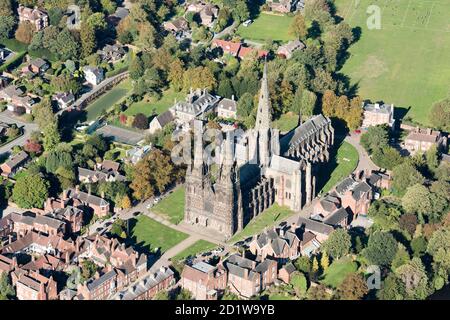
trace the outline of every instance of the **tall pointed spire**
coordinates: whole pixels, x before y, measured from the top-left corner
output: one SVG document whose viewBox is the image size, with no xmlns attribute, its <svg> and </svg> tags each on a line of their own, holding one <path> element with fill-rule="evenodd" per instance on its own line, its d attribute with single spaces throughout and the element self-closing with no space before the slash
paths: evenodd
<svg viewBox="0 0 450 320">
<path fill-rule="evenodd" d="M 267 60 L 265 60 L 264 66 L 263 77 L 261 83 L 261 87 L 260 89 L 258 105 L 255 129 L 259 130 L 262 129 L 269 129 L 271 125 L 271 105 L 270 101 L 268 84 L 267 69 Z"/>
<path fill-rule="evenodd" d="M 203 138 L 202 140 L 203 132 L 203 124 L 200 120 L 195 120 L 194 125 L 194 163 L 193 167 L 196 169 L 201 169 L 203 166 Z"/>
</svg>

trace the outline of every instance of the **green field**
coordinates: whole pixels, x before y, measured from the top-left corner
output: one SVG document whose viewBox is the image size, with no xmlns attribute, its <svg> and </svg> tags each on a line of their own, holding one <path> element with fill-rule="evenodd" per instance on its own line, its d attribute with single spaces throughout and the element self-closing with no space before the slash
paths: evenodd
<svg viewBox="0 0 450 320">
<path fill-rule="evenodd" d="M 217 247 L 217 245 L 213 243 L 203 240 L 198 240 L 191 246 L 176 255 L 170 260 L 175 261 L 180 261 L 190 256 L 194 256 L 200 253 L 209 251 Z"/>
<path fill-rule="evenodd" d="M 149 101 L 151 102 L 142 101 L 131 104 L 129 108 L 124 112 L 127 115 L 135 115 L 138 113 L 142 113 L 149 117 L 153 114 L 154 110 L 158 115 L 168 110 L 174 104 L 174 100 L 177 99 L 177 101 L 184 99 L 186 95 L 181 92 L 174 92 L 171 88 L 163 93 L 163 95 L 160 100 L 156 101 Z"/>
<path fill-rule="evenodd" d="M 332 188 L 340 181 L 352 173 L 357 166 L 359 157 L 357 151 L 350 143 L 345 142 L 338 148 L 335 159 L 335 163 L 333 160 L 329 165 L 334 167 L 332 170 L 330 175 L 324 176 L 319 174 L 319 179 L 323 177 L 328 179 L 326 183 L 319 192 L 326 193 Z M 327 172 L 326 168 L 323 172 Z"/>
<path fill-rule="evenodd" d="M 235 242 L 260 233 L 264 230 L 264 228 L 272 226 L 282 221 L 295 213 L 286 206 L 280 206 L 275 203 L 269 208 L 261 213 L 247 224 L 242 231 L 238 233 L 231 238 L 230 243 L 234 243 Z"/>
<path fill-rule="evenodd" d="M 286 42 L 295 38 L 294 36 L 290 35 L 288 31 L 293 18 L 293 17 L 270 14 L 265 13 L 261 13 L 259 17 L 255 19 L 253 23 L 246 27 L 242 25 L 237 30 L 238 35 L 245 39 L 258 42 L 264 42 L 269 39 L 275 41 Z"/>
<path fill-rule="evenodd" d="M 144 215 L 140 215 L 135 222 L 136 222 L 131 231 L 131 237 L 137 245 L 144 247 L 148 250 L 152 250 L 159 247 L 162 253 L 184 240 L 189 236 L 187 234 L 177 231 L 158 222 Z"/>
<path fill-rule="evenodd" d="M 185 187 L 180 187 L 174 191 L 168 196 L 161 200 L 157 205 L 152 208 L 152 211 L 157 214 L 162 216 L 170 221 L 171 223 L 176 224 L 180 223 L 183 219 L 184 214 L 185 192 Z"/>
<path fill-rule="evenodd" d="M 333 262 L 326 271 L 323 278 L 322 283 L 328 286 L 335 288 L 340 285 L 345 278 L 348 274 L 356 272 L 358 268 L 357 263 L 352 261 L 347 258 L 341 258 L 341 259 Z"/>
<path fill-rule="evenodd" d="M 127 79 L 123 81 L 113 88 L 101 96 L 86 108 L 87 114 L 87 120 L 92 121 L 102 114 L 102 112 L 107 110 L 127 96 L 131 89 L 131 81 Z"/>
<path fill-rule="evenodd" d="M 428 113 L 433 103 L 446 97 L 449 91 L 450 77 L 450 0 L 425 1 L 421 0 L 362 0 L 355 7 L 355 0 L 335 0 L 339 15 L 343 17 L 351 26 L 361 28 L 361 38 L 350 49 L 351 56 L 344 65 L 342 72 L 350 77 L 352 85 L 359 87 L 358 93 L 362 98 L 394 104 L 406 110 L 410 108 L 406 115 L 416 121 L 425 125 L 429 124 Z M 369 5 L 376 5 L 381 8 L 381 29 L 368 30 L 366 21 L 369 16 L 366 12 Z"/>
</svg>

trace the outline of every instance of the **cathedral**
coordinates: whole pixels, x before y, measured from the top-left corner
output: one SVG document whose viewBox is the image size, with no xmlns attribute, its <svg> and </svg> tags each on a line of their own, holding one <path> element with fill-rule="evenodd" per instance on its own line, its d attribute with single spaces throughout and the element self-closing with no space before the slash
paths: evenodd
<svg viewBox="0 0 450 320">
<path fill-rule="evenodd" d="M 220 149 L 220 160 L 218 165 L 214 168 L 205 161 L 203 135 L 205 130 L 202 121 L 194 120 L 194 155 L 187 167 L 186 177 L 185 212 L 184 221 L 189 224 L 200 226 L 216 231 L 228 239 L 237 232 L 243 229 L 245 225 L 275 202 L 298 212 L 316 196 L 316 177 L 321 165 L 329 161 L 329 148 L 333 145 L 334 131 L 330 120 L 322 115 L 315 115 L 286 134 L 282 136 L 278 130 L 271 127 L 271 112 L 266 63 L 264 70 L 259 97 L 255 127 L 245 132 L 228 131 Z"/>
</svg>

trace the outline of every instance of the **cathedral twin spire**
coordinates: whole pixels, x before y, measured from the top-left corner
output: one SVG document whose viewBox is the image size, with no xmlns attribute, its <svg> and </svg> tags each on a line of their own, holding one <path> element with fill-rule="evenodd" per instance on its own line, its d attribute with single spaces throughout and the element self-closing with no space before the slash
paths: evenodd
<svg viewBox="0 0 450 320">
<path fill-rule="evenodd" d="M 267 70 L 267 61 L 265 61 L 262 81 L 259 96 L 258 106 L 257 113 L 255 128 L 257 130 L 268 130 L 271 126 L 271 107 L 269 91 L 268 83 Z"/>
</svg>

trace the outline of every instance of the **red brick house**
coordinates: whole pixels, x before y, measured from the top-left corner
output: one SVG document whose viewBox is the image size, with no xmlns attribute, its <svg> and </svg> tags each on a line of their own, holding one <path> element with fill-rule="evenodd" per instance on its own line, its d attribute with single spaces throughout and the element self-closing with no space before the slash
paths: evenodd
<svg viewBox="0 0 450 320">
<path fill-rule="evenodd" d="M 20 270 L 17 273 L 13 271 L 13 283 L 16 288 L 16 293 L 17 299 L 22 300 L 56 300 L 58 297 L 57 288 L 57 284 L 51 275 L 49 278 L 48 278 L 38 272 L 33 271 L 27 272 Z"/>
<path fill-rule="evenodd" d="M 198 262 L 192 266 L 186 265 L 183 269 L 180 282 L 183 288 L 191 292 L 194 298 L 198 300 L 216 300 L 218 296 L 227 286 L 227 272 L 222 268 L 215 267 L 204 262 Z"/>
</svg>

